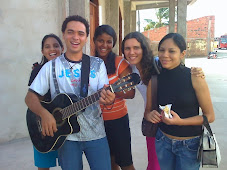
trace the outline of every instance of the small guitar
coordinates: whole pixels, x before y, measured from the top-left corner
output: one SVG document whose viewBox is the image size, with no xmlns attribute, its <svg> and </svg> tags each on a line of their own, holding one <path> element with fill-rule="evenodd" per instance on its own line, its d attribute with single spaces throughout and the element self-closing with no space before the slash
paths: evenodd
<svg viewBox="0 0 227 170">
<path fill-rule="evenodd" d="M 68 135 L 74 133 L 78 133 L 80 130 L 79 122 L 78 124 L 76 115 L 77 116 L 83 112 L 80 112 L 90 105 L 91 105 L 98 101 L 100 96 L 101 90 L 93 94 L 78 101 L 77 95 L 70 96 L 62 93 L 57 95 L 51 102 L 47 102 L 41 101 L 42 106 L 48 110 L 52 114 L 56 121 L 57 128 L 57 132 L 55 132 L 53 137 L 49 136 L 43 136 L 42 133 L 41 118 L 30 110 L 28 108 L 26 117 L 27 125 L 30 137 L 33 144 L 38 151 L 45 153 L 50 151 L 55 150 L 62 146 Z M 123 91 L 130 90 L 136 86 L 140 82 L 140 78 L 138 74 L 134 73 L 126 76 L 120 79 L 113 84 L 106 88 L 114 92 L 118 92 Z"/>
</svg>

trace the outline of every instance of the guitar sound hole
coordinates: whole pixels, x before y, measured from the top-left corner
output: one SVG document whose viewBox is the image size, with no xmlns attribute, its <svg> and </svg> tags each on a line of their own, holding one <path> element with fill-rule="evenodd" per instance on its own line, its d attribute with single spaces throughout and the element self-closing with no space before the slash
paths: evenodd
<svg viewBox="0 0 227 170">
<path fill-rule="evenodd" d="M 60 108 L 56 108 L 53 112 L 53 115 L 56 121 L 57 126 L 62 126 L 64 124 L 65 120 L 62 120 L 62 116 L 63 116 L 61 112 L 60 111 L 59 112 Z"/>
</svg>

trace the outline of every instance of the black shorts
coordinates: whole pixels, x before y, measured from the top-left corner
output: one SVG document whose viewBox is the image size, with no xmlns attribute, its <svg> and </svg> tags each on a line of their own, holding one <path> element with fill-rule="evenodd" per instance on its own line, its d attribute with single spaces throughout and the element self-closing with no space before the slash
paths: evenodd
<svg viewBox="0 0 227 170">
<path fill-rule="evenodd" d="M 128 114 L 123 117 L 118 119 L 104 121 L 105 128 L 110 150 L 111 155 L 115 157 L 115 162 L 121 167 L 129 166 L 133 164 L 132 158 L 131 147 L 131 136 L 129 124 L 129 119 Z"/>
</svg>

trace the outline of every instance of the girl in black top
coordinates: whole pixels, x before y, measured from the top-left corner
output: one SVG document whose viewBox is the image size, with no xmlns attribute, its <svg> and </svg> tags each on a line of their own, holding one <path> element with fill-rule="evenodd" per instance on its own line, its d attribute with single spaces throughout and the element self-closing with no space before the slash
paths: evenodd
<svg viewBox="0 0 227 170">
<path fill-rule="evenodd" d="M 151 75 L 157 74 L 160 72 L 159 67 L 160 66 L 155 67 L 155 65 L 153 61 L 153 56 L 152 52 L 150 48 L 150 43 L 142 33 L 138 32 L 132 32 L 128 34 L 127 34 L 122 42 L 122 51 L 125 57 L 132 67 L 133 72 L 138 73 L 140 76 L 142 81 L 141 82 L 137 87 L 143 97 L 145 103 L 147 99 L 146 93 L 148 84 L 149 84 L 149 80 L 151 79 Z M 146 136 L 147 147 L 148 163 L 147 170 L 160 170 L 160 168 L 158 160 L 155 149 L 155 137 L 150 137 Z M 204 74 L 201 68 L 195 68 L 191 69 L 191 74 L 204 78 Z M 150 87 L 148 87 L 149 89 L 150 91 Z"/>
<path fill-rule="evenodd" d="M 214 112 L 208 87 L 205 80 L 190 73 L 190 69 L 184 66 L 181 62 L 186 53 L 186 43 L 183 37 L 177 33 L 168 33 L 160 42 L 158 48 L 158 54 L 162 69 L 161 73 L 158 76 L 158 100 L 157 98 L 158 105 L 164 106 L 168 104 L 172 104 L 171 110 L 172 118 L 165 117 L 163 110 L 161 114 L 155 110 L 150 111 L 151 105 L 151 80 L 149 83 L 147 93 L 147 104 L 145 114 L 146 119 L 154 123 L 161 122 L 157 132 L 155 145 L 158 158 L 161 169 L 167 170 L 182 169 L 187 170 L 191 169 L 195 170 L 199 170 L 200 163 L 197 159 L 197 152 L 199 145 L 200 136 L 202 133 L 201 125 L 203 124 L 203 117 L 199 113 L 199 108 L 203 109 L 201 113 L 207 116 L 209 122 L 213 122 L 215 118 Z"/>
</svg>

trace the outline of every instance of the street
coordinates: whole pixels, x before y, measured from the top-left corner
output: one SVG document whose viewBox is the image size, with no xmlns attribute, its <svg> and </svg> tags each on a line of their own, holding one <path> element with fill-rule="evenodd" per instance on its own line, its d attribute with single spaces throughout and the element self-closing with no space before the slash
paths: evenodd
<svg viewBox="0 0 227 170">
<path fill-rule="evenodd" d="M 216 49 L 213 51 L 217 51 L 218 58 L 220 59 L 225 58 L 227 58 L 227 49 Z"/>
<path fill-rule="evenodd" d="M 227 116 L 226 112 L 227 108 L 227 67 L 226 69 L 227 63 L 227 50 L 217 50 L 218 57 L 217 59 L 197 58 L 190 59 L 186 59 L 186 66 L 191 67 L 191 66 L 195 66 L 202 67 L 203 71 L 205 72 L 206 80 L 208 84 L 212 100 L 216 118 L 214 122 L 214 123 L 211 124 L 211 127 L 216 136 L 221 152 L 222 158 L 221 163 L 220 170 L 225 170 L 227 166 L 227 145 L 226 147 L 227 139 L 227 133 L 226 128 Z M 205 169 L 203 170 L 207 169 L 209 168 L 203 168 Z M 212 170 L 212 168 L 209 169 Z"/>
</svg>

